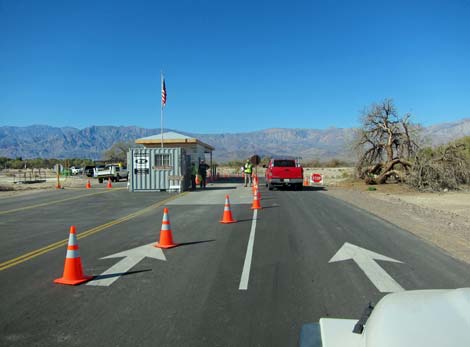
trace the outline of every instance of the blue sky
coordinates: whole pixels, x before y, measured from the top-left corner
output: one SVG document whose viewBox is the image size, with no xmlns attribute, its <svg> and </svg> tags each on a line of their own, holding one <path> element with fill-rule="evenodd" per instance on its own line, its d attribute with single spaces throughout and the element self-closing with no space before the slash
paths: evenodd
<svg viewBox="0 0 470 347">
<path fill-rule="evenodd" d="M 198 133 L 243 132 L 275 127 L 296 128 L 357 127 L 360 111 L 372 103 L 390 97 L 394 99 L 400 113 L 411 112 L 416 122 L 426 125 L 470 117 L 470 1 L 239 1 L 46 1 L 0 0 L 0 125 L 24 126 L 34 124 L 83 128 L 92 125 L 134 125 L 151 128 L 160 128 L 160 70 L 165 72 L 168 95 L 164 125 L 169 128 Z"/>
</svg>

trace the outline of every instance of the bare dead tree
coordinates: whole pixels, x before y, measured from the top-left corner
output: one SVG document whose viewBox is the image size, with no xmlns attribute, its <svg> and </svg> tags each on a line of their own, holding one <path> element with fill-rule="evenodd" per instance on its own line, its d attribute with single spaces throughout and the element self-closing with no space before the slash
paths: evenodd
<svg viewBox="0 0 470 347">
<path fill-rule="evenodd" d="M 363 111 L 361 122 L 363 123 L 356 135 L 355 147 L 359 154 L 359 158 L 356 169 L 359 178 L 363 179 L 368 184 L 382 184 L 392 177 L 399 181 L 403 181 L 409 170 L 412 164 L 411 160 L 415 155 L 418 148 L 418 137 L 419 127 L 410 121 L 411 114 L 406 114 L 402 117 L 400 117 L 391 99 L 386 99 L 379 104 L 373 104 L 367 109 Z"/>
</svg>

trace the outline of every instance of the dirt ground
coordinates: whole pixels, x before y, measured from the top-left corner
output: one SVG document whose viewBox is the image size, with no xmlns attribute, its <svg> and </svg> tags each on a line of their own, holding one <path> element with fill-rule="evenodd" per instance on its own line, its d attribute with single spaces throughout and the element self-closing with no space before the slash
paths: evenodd
<svg viewBox="0 0 470 347">
<path fill-rule="evenodd" d="M 457 259 L 470 263 L 470 191 L 431 193 L 423 193 L 414 191 L 404 185 L 392 184 L 374 186 L 376 191 L 368 191 L 369 187 L 363 183 L 352 179 L 353 173 L 353 168 L 304 168 L 305 177 L 309 177 L 313 173 L 319 173 L 323 175 L 326 194 L 341 199 L 394 224 L 443 249 Z M 47 189 L 55 189 L 56 179 L 52 173 L 46 173 L 42 178 L 45 182 L 29 184 L 19 184 L 13 182 L 19 178 L 10 172 L 0 172 L 0 198 L 33 193 Z M 61 179 L 61 185 L 65 188 L 84 188 L 87 181 L 87 177 L 79 176 L 73 176 Z M 222 176 L 238 174 L 237 170 L 229 168 L 219 168 L 219 172 Z M 258 173 L 260 177 L 264 176 L 264 169 L 259 169 Z M 91 185 L 98 185 L 98 181 L 91 179 Z"/>
<path fill-rule="evenodd" d="M 25 175 L 21 170 L 5 170 L 0 173 L 0 199 L 8 197 L 28 194 L 32 194 L 46 190 L 56 189 L 57 182 L 57 178 L 51 170 L 43 170 L 39 175 L 36 170 L 32 175 L 28 170 Z M 89 178 L 81 175 L 74 176 L 62 177 L 60 179 L 60 186 L 65 189 L 76 188 L 85 188 L 88 179 Z M 105 185 L 101 184 L 100 185 L 96 179 L 91 179 L 91 184 L 104 187 Z"/>
</svg>

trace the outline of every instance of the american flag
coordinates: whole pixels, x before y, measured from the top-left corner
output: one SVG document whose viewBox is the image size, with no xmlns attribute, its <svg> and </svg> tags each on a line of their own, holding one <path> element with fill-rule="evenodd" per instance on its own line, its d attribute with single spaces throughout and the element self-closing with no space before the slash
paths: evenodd
<svg viewBox="0 0 470 347">
<path fill-rule="evenodd" d="M 161 93 L 162 99 L 162 106 L 165 106 L 166 104 L 167 95 L 165 83 L 165 79 L 163 77 L 162 84 L 162 89 Z"/>
</svg>

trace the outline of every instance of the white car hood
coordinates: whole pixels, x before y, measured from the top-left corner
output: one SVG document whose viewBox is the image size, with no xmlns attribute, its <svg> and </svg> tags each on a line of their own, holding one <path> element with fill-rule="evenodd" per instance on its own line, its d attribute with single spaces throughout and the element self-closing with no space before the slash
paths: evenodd
<svg viewBox="0 0 470 347">
<path fill-rule="evenodd" d="M 449 290 L 426 290 L 408 291 L 389 294 L 382 298 L 374 309 L 366 324 L 362 334 L 351 333 L 357 320 L 341 319 L 320 319 L 321 338 L 323 347 L 417 347 L 421 346 L 430 347 L 459 346 L 466 347 L 470 346 L 470 288 Z"/>
</svg>

